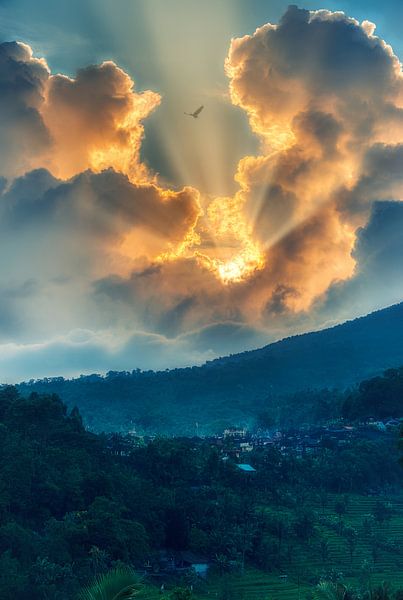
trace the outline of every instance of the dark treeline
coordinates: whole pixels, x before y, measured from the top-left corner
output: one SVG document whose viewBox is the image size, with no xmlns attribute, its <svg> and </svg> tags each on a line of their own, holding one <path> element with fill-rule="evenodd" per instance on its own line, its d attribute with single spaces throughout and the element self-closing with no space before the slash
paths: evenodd
<svg viewBox="0 0 403 600">
<path fill-rule="evenodd" d="M 33 391 L 59 394 L 69 407 L 78 406 L 86 423 L 95 431 L 129 431 L 134 425 L 141 430 L 189 435 L 193 434 L 196 420 L 202 433 L 222 431 L 230 423 L 243 423 L 251 425 L 256 414 L 269 409 L 278 417 L 282 417 L 281 407 L 292 403 L 292 413 L 299 422 L 316 422 L 318 409 L 327 419 L 344 400 L 335 389 L 341 392 L 367 378 L 382 372 L 386 367 L 397 367 L 403 364 L 403 303 L 370 315 L 327 330 L 293 337 L 257 350 L 213 361 L 203 366 L 160 372 L 109 372 L 104 378 L 96 374 L 71 380 L 56 378 L 24 383 L 19 386 L 24 395 Z M 315 395 L 321 397 L 322 409 L 316 401 Z M 325 394 L 329 401 L 323 404 Z"/>
<path fill-rule="evenodd" d="M 64 600 L 74 598 L 79 588 L 94 576 L 122 563 L 141 569 L 146 560 L 154 560 L 160 549 L 189 550 L 207 557 L 222 573 L 238 560 L 270 571 L 291 564 L 293 553 L 302 548 L 308 552 L 313 542 L 320 547 L 322 537 L 317 529 L 318 515 L 310 506 L 313 502 L 329 503 L 328 494 L 341 494 L 346 505 L 348 494 L 398 487 L 400 478 L 396 441 L 372 442 L 355 441 L 338 451 L 323 447 L 318 455 L 305 457 L 283 456 L 274 448 L 255 450 L 249 457 L 257 471 L 253 478 L 247 477 L 230 461 L 223 461 L 216 449 L 201 439 L 158 439 L 144 446 L 137 446 L 131 437 L 117 434 L 96 435 L 85 430 L 78 409 L 68 411 L 58 396 L 33 394 L 24 400 L 14 387 L 0 390 L 0 597 L 4 600 L 39 600 L 53 598 Z M 270 513 L 270 507 L 287 511 L 283 521 Z M 386 519 L 387 507 L 380 504 L 377 512 Z M 340 514 L 335 526 L 340 527 Z"/>
<path fill-rule="evenodd" d="M 403 366 L 398 369 L 389 369 L 384 372 L 382 376 L 378 376 L 362 382 L 357 389 L 347 395 L 342 407 L 342 416 L 348 419 L 358 419 L 371 416 L 376 418 L 399 417 L 403 416 Z"/>
<path fill-rule="evenodd" d="M 247 408 L 241 408 L 235 397 L 226 407 L 226 414 L 221 413 L 225 405 L 214 405 L 208 396 L 206 401 L 194 406 L 190 389 L 188 401 L 169 404 L 170 395 L 165 385 L 161 386 L 161 395 L 158 401 L 151 401 L 147 379 L 141 377 L 136 383 L 136 374 L 111 373 L 105 378 L 94 376 L 70 381 L 61 379 L 39 382 L 33 385 L 20 385 L 19 390 L 26 395 L 33 389 L 45 394 L 50 388 L 68 399 L 67 405 L 73 407 L 76 400 L 87 426 L 96 431 L 109 431 L 118 430 L 126 432 L 134 428 L 143 432 L 193 435 L 195 431 L 195 421 L 199 422 L 199 432 L 206 434 L 220 432 L 225 428 L 235 424 L 255 428 L 286 428 L 297 427 L 302 424 L 317 424 L 341 418 L 351 421 L 370 418 L 379 419 L 403 416 L 403 367 L 386 370 L 383 374 L 363 381 L 358 385 L 344 391 L 332 389 L 308 389 L 282 395 L 271 392 L 260 400 L 251 400 Z"/>
</svg>

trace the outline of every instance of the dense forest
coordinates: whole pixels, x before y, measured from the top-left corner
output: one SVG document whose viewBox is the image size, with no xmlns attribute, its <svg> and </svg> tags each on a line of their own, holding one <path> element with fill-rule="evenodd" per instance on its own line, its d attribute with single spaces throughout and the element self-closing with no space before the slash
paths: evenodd
<svg viewBox="0 0 403 600">
<path fill-rule="evenodd" d="M 342 417 L 349 419 L 358 419 L 368 417 L 382 418 L 389 417 L 399 417 L 403 415 L 403 366 L 398 369 L 388 369 L 381 375 L 361 382 L 357 388 L 346 396 L 342 409 Z"/>
<path fill-rule="evenodd" d="M 221 430 L 230 423 L 245 423 L 250 426 L 257 413 L 268 410 L 279 417 L 292 414 L 297 421 L 315 421 L 317 417 L 318 398 L 327 398 L 326 402 L 330 408 L 345 401 L 342 393 L 348 388 L 391 367 L 398 367 L 403 364 L 403 303 L 323 331 L 293 337 L 257 350 L 213 361 L 203 366 L 160 372 L 134 370 L 130 372 L 110 372 L 105 376 L 94 374 L 67 381 L 61 377 L 23 383 L 19 387 L 23 396 L 34 391 L 47 394 L 56 393 L 71 407 L 78 406 L 86 424 L 95 431 L 128 431 L 135 427 L 140 430 L 193 435 L 196 421 L 200 431 L 207 433 Z M 281 408 L 293 404 L 292 412 Z"/>
<path fill-rule="evenodd" d="M 258 448 L 247 456 L 255 470 L 252 475 L 243 472 L 232 459 L 224 460 L 217 448 L 201 438 L 157 438 L 146 443 L 130 435 L 108 434 L 98 435 L 85 430 L 78 409 L 68 410 L 57 396 L 33 394 L 23 399 L 14 387 L 6 387 L 0 391 L 0 597 L 4 600 L 71 599 L 94 576 L 123 563 L 144 572 L 145 566 L 157 564 L 162 551 L 190 551 L 205 557 L 218 581 L 233 570 L 233 580 L 246 569 L 258 569 L 265 573 L 288 573 L 305 585 L 315 585 L 323 573 L 342 567 L 355 577 L 366 560 L 373 571 L 389 569 L 391 580 L 395 569 L 403 567 L 402 542 L 403 529 L 395 529 L 389 523 L 402 523 L 402 504 L 389 502 L 382 494 L 401 495 L 401 477 L 396 436 L 388 436 L 378 441 L 354 440 L 344 447 L 336 449 L 324 444 L 315 455 L 297 456 L 292 453 L 285 455 L 272 447 Z M 361 505 L 375 489 L 377 497 L 367 505 L 368 514 L 362 514 Z M 329 541 L 337 538 L 342 551 L 338 554 Z M 225 588 L 216 593 L 224 600 L 230 592 Z M 353 519 L 359 507 L 358 522 Z"/>
</svg>

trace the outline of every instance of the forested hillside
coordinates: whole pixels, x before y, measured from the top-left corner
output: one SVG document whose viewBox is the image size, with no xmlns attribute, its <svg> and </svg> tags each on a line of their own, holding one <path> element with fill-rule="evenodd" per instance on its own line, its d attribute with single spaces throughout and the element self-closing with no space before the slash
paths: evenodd
<svg viewBox="0 0 403 600">
<path fill-rule="evenodd" d="M 307 394 L 302 390 L 318 390 L 337 388 L 341 391 L 367 377 L 373 376 L 390 367 L 398 367 L 403 364 L 403 303 L 372 314 L 323 331 L 292 337 L 258 350 L 235 355 L 210 362 L 204 366 L 160 372 L 134 370 L 122 373 L 110 372 L 105 377 L 93 375 L 71 380 L 56 378 L 21 384 L 19 388 L 23 395 L 34 391 L 59 394 L 69 407 L 78 406 L 87 424 L 97 431 L 108 430 L 130 430 L 133 426 L 148 431 L 194 433 L 196 421 L 201 432 L 220 431 L 225 425 L 243 422 L 250 423 L 257 413 L 266 410 L 281 411 L 285 396 L 295 395 L 292 412 L 296 418 L 307 419 L 314 404 L 311 391 Z M 329 390 L 326 397 L 330 403 L 341 400 Z"/>
</svg>

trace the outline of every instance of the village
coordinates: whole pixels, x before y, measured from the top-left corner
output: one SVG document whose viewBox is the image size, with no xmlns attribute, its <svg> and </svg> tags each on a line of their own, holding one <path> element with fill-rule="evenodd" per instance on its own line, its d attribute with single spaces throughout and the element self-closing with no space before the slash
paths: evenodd
<svg viewBox="0 0 403 600">
<path fill-rule="evenodd" d="M 392 438 L 400 429 L 403 419 L 390 418 L 382 420 L 369 419 L 358 423 L 349 423 L 338 421 L 319 426 L 304 425 L 295 429 L 251 432 L 244 428 L 227 428 L 220 435 L 206 436 L 194 436 L 194 440 L 202 440 L 217 449 L 222 462 L 231 462 L 233 466 L 243 472 L 248 481 L 258 471 L 253 464 L 254 451 L 270 447 L 275 448 L 282 456 L 292 455 L 298 458 L 318 454 L 325 449 L 334 450 L 341 449 L 358 440 L 376 441 L 386 437 Z M 146 561 L 144 565 L 143 576 L 158 583 L 163 594 L 166 584 L 178 577 L 185 577 L 189 581 L 190 588 L 194 589 L 191 576 L 204 579 L 215 562 L 205 556 L 188 551 L 163 550 L 151 560 Z M 288 574 L 278 574 L 279 583 L 288 583 Z M 232 561 L 234 570 L 241 567 L 236 561 Z"/>
<path fill-rule="evenodd" d="M 390 418 L 383 420 L 376 420 L 371 418 L 365 421 L 357 423 L 346 423 L 342 420 L 320 426 L 314 425 L 303 425 L 299 428 L 283 430 L 249 432 L 246 428 L 228 428 L 220 435 L 205 438 L 213 445 L 217 447 L 223 455 L 234 459 L 238 459 L 257 449 L 272 446 L 284 455 L 292 453 L 301 456 L 318 453 L 322 448 L 329 448 L 334 449 L 344 447 L 350 442 L 360 439 L 365 440 L 375 440 L 387 436 L 393 436 L 400 428 L 403 419 Z"/>
<path fill-rule="evenodd" d="M 247 471 L 248 464 L 244 462 L 249 454 L 258 449 L 273 447 L 283 455 L 291 454 L 302 457 L 309 454 L 318 454 L 323 448 L 333 449 L 342 448 L 357 440 L 369 440 L 374 441 L 396 435 L 403 422 L 403 418 L 394 418 L 390 417 L 382 420 L 371 418 L 361 422 L 350 423 L 343 420 L 338 420 L 322 425 L 303 424 L 298 428 L 261 430 L 253 431 L 243 427 L 232 427 L 225 429 L 222 433 L 213 435 L 193 435 L 194 440 L 201 440 L 216 448 L 223 460 L 231 459 L 241 467 L 246 465 L 243 470 Z M 128 435 L 132 447 L 147 444 L 155 439 L 156 435 L 140 435 L 133 426 Z"/>
</svg>

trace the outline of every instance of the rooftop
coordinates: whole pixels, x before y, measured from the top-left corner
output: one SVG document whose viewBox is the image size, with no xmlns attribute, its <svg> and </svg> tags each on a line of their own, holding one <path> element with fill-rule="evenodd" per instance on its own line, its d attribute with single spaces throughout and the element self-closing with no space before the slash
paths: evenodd
<svg viewBox="0 0 403 600">
<path fill-rule="evenodd" d="M 245 472 L 256 472 L 256 471 L 251 465 L 247 464 L 237 464 L 236 466 L 241 470 Z"/>
</svg>

